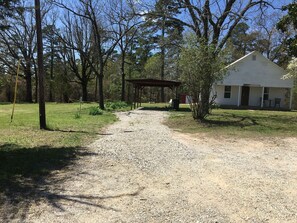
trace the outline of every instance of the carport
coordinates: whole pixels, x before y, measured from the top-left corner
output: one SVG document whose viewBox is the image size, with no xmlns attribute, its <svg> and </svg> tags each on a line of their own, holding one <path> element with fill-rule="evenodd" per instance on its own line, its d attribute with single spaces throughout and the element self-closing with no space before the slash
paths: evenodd
<svg viewBox="0 0 297 223">
<path fill-rule="evenodd" d="M 141 102 L 142 90 L 146 87 L 162 87 L 160 88 L 166 87 L 170 88 L 174 93 L 175 91 L 175 99 L 178 99 L 178 88 L 181 84 L 181 82 L 177 81 L 168 80 L 150 79 L 128 79 L 125 81 L 127 81 L 133 84 L 134 90 L 134 95 L 132 105 L 130 105 L 134 107 L 134 109 L 140 106 L 141 106 Z"/>
</svg>

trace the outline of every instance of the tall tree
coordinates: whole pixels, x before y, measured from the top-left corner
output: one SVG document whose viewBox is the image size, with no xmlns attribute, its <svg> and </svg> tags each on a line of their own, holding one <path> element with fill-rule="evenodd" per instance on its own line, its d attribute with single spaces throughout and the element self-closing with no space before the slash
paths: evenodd
<svg viewBox="0 0 297 223">
<path fill-rule="evenodd" d="M 160 79 L 165 79 L 166 58 L 166 54 L 170 46 L 177 42 L 170 42 L 174 39 L 180 39 L 183 29 L 181 24 L 177 20 L 173 20 L 172 17 L 179 15 L 181 13 L 178 7 L 178 2 L 173 0 L 158 0 L 155 4 L 154 9 L 150 11 L 146 17 L 147 26 L 151 27 L 151 31 L 155 33 L 155 37 L 160 50 L 160 61 L 161 65 L 160 74 Z M 161 88 L 161 102 L 165 102 L 164 88 Z M 177 47 L 176 45 L 173 47 Z"/>
<path fill-rule="evenodd" d="M 113 22 L 115 24 L 114 29 L 116 38 L 119 39 L 118 45 L 120 50 L 120 62 L 121 84 L 121 101 L 126 101 L 126 85 L 125 81 L 126 75 L 125 69 L 126 65 L 126 57 L 129 49 L 133 43 L 134 38 L 137 33 L 137 26 L 140 22 L 133 14 L 129 5 L 125 1 L 121 0 L 115 0 L 113 8 L 114 8 L 114 14 L 110 18 Z M 132 25 L 135 28 L 131 29 Z"/>
<path fill-rule="evenodd" d="M 13 16 L 15 11 L 19 8 L 18 7 L 19 0 L 1 0 L 0 3 L 0 29 L 8 29 L 10 26 L 11 25 L 7 22 L 7 18 Z"/>
<path fill-rule="evenodd" d="M 213 51 L 215 46 L 204 45 L 198 44 L 195 35 L 189 35 L 186 40 L 186 44 L 182 48 L 180 59 L 180 64 L 182 72 L 181 78 L 184 84 L 184 87 L 191 96 L 192 102 L 190 103 L 192 114 L 194 118 L 199 116 L 202 101 L 198 99 L 202 96 L 205 78 L 204 72 L 206 67 L 210 73 L 213 73 L 211 82 L 221 79 L 225 75 L 226 71 L 224 62 L 222 56 L 213 57 Z M 210 103 L 214 102 L 214 97 L 210 99 Z"/>
<path fill-rule="evenodd" d="M 282 33 L 276 29 L 276 23 L 280 20 L 280 15 L 279 11 L 273 11 L 266 14 L 258 13 L 260 14 L 253 17 L 253 21 L 249 22 L 249 26 L 246 22 L 239 23 L 232 33 L 230 38 L 227 42 L 224 51 L 229 52 L 228 62 L 232 62 L 240 58 L 250 52 L 256 50 L 260 52 L 264 55 L 269 59 L 273 61 L 279 65 L 285 67 L 288 59 L 287 52 L 285 45 L 285 42 L 289 35 L 289 33 Z"/>
<path fill-rule="evenodd" d="M 122 37 L 126 33 L 124 32 L 121 37 L 116 37 L 114 31 L 114 23 L 110 19 L 114 13 L 112 6 L 111 1 L 107 2 L 103 2 L 98 0 L 78 0 L 78 4 L 71 4 L 72 6 L 67 5 L 64 1 L 56 0 L 55 4 L 67 10 L 75 15 L 79 17 L 83 17 L 89 21 L 92 27 L 93 37 L 95 47 L 96 59 L 97 57 L 96 65 L 92 65 L 91 67 L 93 71 L 96 75 L 98 79 L 98 85 L 99 107 L 104 110 L 104 90 L 103 92 L 104 69 L 115 48 Z M 135 26 L 132 26 L 127 32 Z"/>
<path fill-rule="evenodd" d="M 196 37 L 197 45 L 202 49 L 207 48 L 209 49 L 201 51 L 205 53 L 204 57 L 211 61 L 216 59 L 230 37 L 235 28 L 245 17 L 247 13 L 253 9 L 257 10 L 258 9 L 268 5 L 269 1 L 259 0 L 250 0 L 246 1 L 236 0 L 228 0 L 224 1 L 214 0 L 182 0 L 177 2 L 179 8 L 183 10 L 183 16 L 173 16 L 169 18 L 179 22 L 185 27 L 193 32 Z M 199 78 L 204 81 L 200 81 L 201 85 L 199 89 L 201 89 L 197 105 L 197 112 L 194 113 L 194 118 L 202 120 L 209 113 L 211 106 L 210 94 L 212 86 L 215 80 L 216 74 L 215 75 L 216 70 L 212 70 L 211 63 L 206 63 L 202 70 L 200 70 L 201 74 Z M 187 19 L 183 18 L 187 15 Z M 140 11 L 139 14 L 143 14 Z"/>
<path fill-rule="evenodd" d="M 94 77 L 92 76 L 93 72 L 90 66 L 94 66 L 94 44 L 92 41 L 93 38 L 92 27 L 88 19 L 81 17 L 71 16 L 68 12 L 64 22 L 63 20 L 64 28 L 64 32 L 60 38 L 62 42 L 67 50 L 65 53 L 70 68 L 76 78 L 74 81 L 81 85 L 82 93 L 82 101 L 88 101 L 88 82 Z"/>
<path fill-rule="evenodd" d="M 288 45 L 289 53 L 292 56 L 297 56 L 297 4 L 296 0 L 294 0 L 294 2 L 283 7 L 283 11 L 288 11 L 288 14 L 286 15 L 278 22 L 277 27 L 279 29 L 283 32 L 291 32 L 292 34 L 290 38 L 289 37 L 286 43 Z"/>
<path fill-rule="evenodd" d="M 230 50 L 231 56 L 231 60 L 232 62 L 240 58 L 245 55 L 249 52 L 253 50 L 253 46 L 255 39 L 255 35 L 252 33 L 248 33 L 249 28 L 250 28 L 248 24 L 244 22 L 242 22 L 237 25 L 234 29 L 229 39 L 226 44 L 227 50 Z"/>
<path fill-rule="evenodd" d="M 55 98 L 55 94 L 54 89 L 55 88 L 54 83 L 55 77 L 55 73 L 58 73 L 58 65 L 61 61 L 61 58 L 59 54 L 60 45 L 59 39 L 59 35 L 56 33 L 60 33 L 60 29 L 57 28 L 56 23 L 57 14 L 55 12 L 51 14 L 51 15 L 47 17 L 48 19 L 45 23 L 45 25 L 43 29 L 44 45 L 44 51 L 45 67 L 46 73 L 48 77 L 48 100 L 52 102 Z"/>
<path fill-rule="evenodd" d="M 39 85 L 38 83 L 39 89 L 39 111 L 40 129 L 46 129 L 46 114 L 45 108 L 44 87 L 44 75 L 43 54 L 43 50 L 42 33 L 42 29 L 41 25 L 42 21 L 41 16 L 41 11 L 40 0 L 35 0 L 35 8 L 36 22 L 37 42 L 37 47 L 38 73 Z"/>
<path fill-rule="evenodd" d="M 14 61 L 20 60 L 22 69 L 24 74 L 23 76 L 26 82 L 26 102 L 32 102 L 32 74 L 33 76 L 32 66 L 34 62 L 33 58 L 36 51 L 36 44 L 35 40 L 36 34 L 34 17 L 34 11 L 32 7 L 25 10 L 23 9 L 28 5 L 22 5 L 23 7 L 19 8 L 16 12 L 14 16 L 8 19 L 10 25 L 9 29 L 0 30 L 0 43 L 1 47 L 0 49 L 6 56 L 0 58 L 1 62 L 12 69 L 15 65 Z"/>
<path fill-rule="evenodd" d="M 256 44 L 255 49 L 264 54 L 267 58 L 281 66 L 285 68 L 288 62 L 288 51 L 286 46 L 286 42 L 288 38 L 290 38 L 291 33 L 287 32 L 282 33 L 281 31 L 276 28 L 277 23 L 280 19 L 281 15 L 280 11 L 276 10 L 265 15 L 261 14 L 253 19 L 254 23 L 253 24 L 253 29 L 255 29 L 257 34 L 256 39 Z"/>
</svg>

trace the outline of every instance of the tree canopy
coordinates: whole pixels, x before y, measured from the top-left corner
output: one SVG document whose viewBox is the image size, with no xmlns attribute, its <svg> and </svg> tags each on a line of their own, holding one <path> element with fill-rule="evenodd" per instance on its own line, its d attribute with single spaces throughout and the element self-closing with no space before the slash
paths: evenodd
<svg viewBox="0 0 297 223">
<path fill-rule="evenodd" d="M 296 1 L 285 6 L 282 11 L 274 7 L 276 1 L 268 0 L 228 0 L 224 1 L 214 0 L 144 0 L 140 1 L 128 0 L 76 0 L 72 1 L 52 0 L 42 2 L 41 10 L 43 30 L 45 78 L 45 97 L 47 101 L 75 101 L 81 98 L 85 101 L 98 101 L 102 110 L 106 100 L 132 100 L 132 90 L 130 85 L 125 83 L 125 79 L 149 77 L 168 79 L 183 80 L 187 88 L 184 93 L 194 95 L 196 102 L 195 119 L 203 119 L 209 113 L 212 106 L 210 95 L 213 83 L 221 77 L 220 70 L 223 66 L 256 49 L 268 58 L 285 68 L 291 56 L 296 55 Z M 11 101 L 17 63 L 21 61 L 19 101 L 38 102 L 37 52 L 34 8 L 31 1 L 0 1 L 0 101 Z M 153 92 L 160 101 L 169 101 L 171 95 L 162 90 L 152 89 L 143 92 L 145 97 Z M 195 84 L 196 91 L 189 88 Z"/>
<path fill-rule="evenodd" d="M 18 4 L 19 0 L 1 0 L 0 3 L 0 29 L 6 29 L 10 27 L 9 23 L 7 23 L 5 19 L 8 17 L 9 17 L 13 16 L 14 12 L 21 9 L 20 7 L 17 7 L 17 2 Z"/>
<path fill-rule="evenodd" d="M 297 3 L 295 0 L 294 2 L 285 6 L 283 6 L 282 10 L 288 12 L 288 14 L 282 17 L 278 24 L 277 23 L 277 28 L 281 30 L 283 32 L 290 32 L 291 34 L 290 38 L 287 39 L 286 42 L 288 46 L 290 55 L 293 56 L 297 57 Z"/>
</svg>

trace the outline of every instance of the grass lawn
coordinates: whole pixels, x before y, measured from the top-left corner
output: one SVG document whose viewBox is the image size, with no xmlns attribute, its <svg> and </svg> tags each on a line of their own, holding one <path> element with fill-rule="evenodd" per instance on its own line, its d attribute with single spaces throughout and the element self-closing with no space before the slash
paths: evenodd
<svg viewBox="0 0 297 223">
<path fill-rule="evenodd" d="M 188 133 L 206 133 L 212 136 L 226 136 L 249 137 L 262 137 L 277 136 L 281 137 L 290 136 L 297 136 L 297 112 L 295 111 L 288 112 L 284 111 L 275 111 L 253 110 L 242 110 L 220 109 L 214 109 L 211 114 L 206 118 L 205 122 L 201 123 L 193 120 L 190 111 L 172 112 L 166 124 L 177 131 Z"/>
<path fill-rule="evenodd" d="M 115 121 L 116 117 L 111 113 L 106 112 L 102 115 L 93 116 L 88 114 L 90 108 L 98 105 L 94 103 L 90 104 L 82 104 L 80 113 L 79 110 L 81 106 L 77 103 L 65 104 L 47 103 L 46 108 L 47 127 L 52 131 L 39 130 L 38 104 L 16 104 L 14 118 L 12 124 L 10 121 L 12 105 L 8 104 L 4 105 L 0 105 L 0 145 L 8 144 L 26 147 L 51 146 L 51 147 L 80 146 L 89 142 L 99 133 L 104 126 Z"/>
<path fill-rule="evenodd" d="M 12 106 L 11 104 L 0 104 L 0 217 L 1 215 L 1 203 L 6 200 L 12 202 L 16 199 L 21 201 L 29 196 L 24 194 L 29 192 L 38 193 L 39 187 L 49 186 L 39 182 L 44 182 L 50 177 L 52 172 L 56 170 L 60 170 L 72 164 L 74 160 L 81 156 L 90 155 L 87 150 L 81 150 L 82 146 L 91 143 L 102 131 L 105 126 L 116 121 L 116 116 L 110 112 L 105 112 L 101 115 L 93 116 L 89 114 L 90 107 L 98 106 L 94 103 L 88 104 L 82 104 L 80 113 L 79 111 L 80 107 L 79 103 L 64 104 L 46 103 L 46 114 L 48 130 L 40 130 L 39 125 L 38 104 L 17 104 L 15 108 L 15 114 L 12 124 L 10 121 Z M 15 196 L 24 196 L 19 198 Z"/>
</svg>

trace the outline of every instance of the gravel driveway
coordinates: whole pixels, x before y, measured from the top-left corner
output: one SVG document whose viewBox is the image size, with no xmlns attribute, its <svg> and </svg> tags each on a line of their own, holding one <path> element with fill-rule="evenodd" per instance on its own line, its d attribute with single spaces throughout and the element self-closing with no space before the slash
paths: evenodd
<svg viewBox="0 0 297 223">
<path fill-rule="evenodd" d="M 94 155 L 82 157 L 74 168 L 66 173 L 56 173 L 67 175 L 68 180 L 52 190 L 56 202 L 45 201 L 31 205 L 27 213 L 25 222 L 156 222 L 297 222 L 297 143 L 295 138 L 277 139 L 253 139 L 209 138 L 205 135 L 190 136 L 176 133 L 162 124 L 168 113 L 159 111 L 136 110 L 118 114 L 120 121 L 106 129 L 106 134 L 87 148 Z"/>
</svg>

